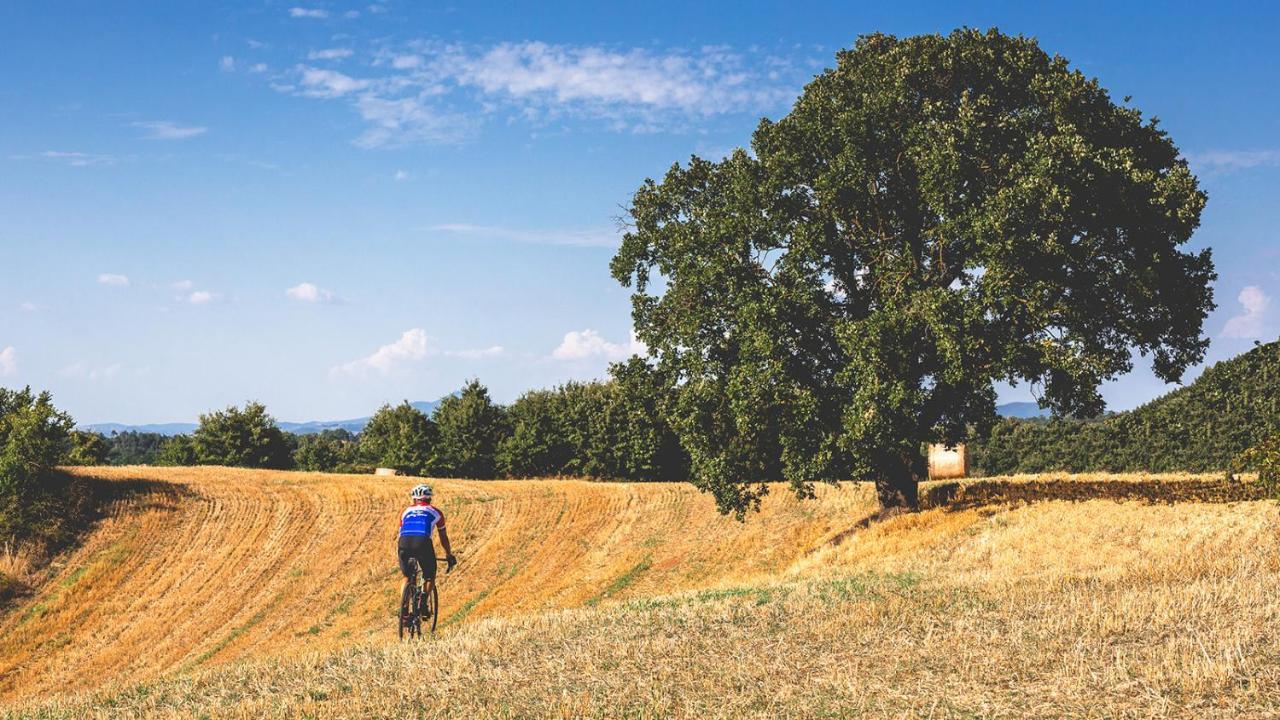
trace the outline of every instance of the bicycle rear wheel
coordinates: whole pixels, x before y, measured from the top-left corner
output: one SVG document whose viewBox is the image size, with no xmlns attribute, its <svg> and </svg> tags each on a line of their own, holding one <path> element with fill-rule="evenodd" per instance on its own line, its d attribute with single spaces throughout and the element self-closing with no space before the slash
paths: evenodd
<svg viewBox="0 0 1280 720">
<path fill-rule="evenodd" d="M 398 632 L 400 640 L 404 640 L 407 633 L 411 638 L 414 634 L 414 624 L 416 613 L 415 603 L 417 587 L 417 568 L 415 563 L 412 572 L 402 592 L 402 596 L 398 614 Z"/>
</svg>

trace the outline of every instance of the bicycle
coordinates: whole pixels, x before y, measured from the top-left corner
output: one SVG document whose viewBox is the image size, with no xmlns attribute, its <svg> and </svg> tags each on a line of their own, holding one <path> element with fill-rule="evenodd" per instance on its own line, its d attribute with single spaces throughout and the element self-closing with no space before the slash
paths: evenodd
<svg viewBox="0 0 1280 720">
<path fill-rule="evenodd" d="M 399 636 L 402 641 L 407 633 L 410 639 L 421 638 L 423 621 L 430 620 L 430 633 L 434 634 L 438 619 L 438 577 L 431 585 L 430 594 L 424 592 L 422 579 L 417 560 L 410 558 L 411 573 L 409 581 L 402 594 L 399 616 Z M 447 560 L 437 559 L 437 563 L 445 563 Z"/>
</svg>

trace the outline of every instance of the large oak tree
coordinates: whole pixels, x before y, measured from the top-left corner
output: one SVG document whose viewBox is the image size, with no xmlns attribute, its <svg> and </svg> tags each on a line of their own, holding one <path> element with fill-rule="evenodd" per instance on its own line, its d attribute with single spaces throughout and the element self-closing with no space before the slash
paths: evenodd
<svg viewBox="0 0 1280 720">
<path fill-rule="evenodd" d="M 610 267 L 617 280 L 633 289 L 633 321 L 672 397 L 665 413 L 691 456 L 696 484 L 714 494 L 721 510 L 741 513 L 759 504 L 764 479 L 786 478 L 801 495 L 811 494 L 814 481 L 873 480 L 884 508 L 916 507 L 924 442 L 956 443 L 993 422 L 996 381 L 1034 383 L 1044 406 L 1060 414 L 1089 416 L 1104 409 L 1099 384 L 1132 369 L 1134 352 L 1150 358 L 1156 374 L 1170 383 L 1203 357 L 1202 321 L 1213 306 L 1210 284 L 1215 276 L 1209 251 L 1184 251 L 1207 200 L 1172 141 L 1156 123 L 1027 38 L 964 29 L 945 36 L 865 36 L 805 88 L 789 114 L 777 122 L 761 120 L 751 145 L 716 163 L 697 157 L 640 186 L 629 209 L 631 227 Z"/>
</svg>

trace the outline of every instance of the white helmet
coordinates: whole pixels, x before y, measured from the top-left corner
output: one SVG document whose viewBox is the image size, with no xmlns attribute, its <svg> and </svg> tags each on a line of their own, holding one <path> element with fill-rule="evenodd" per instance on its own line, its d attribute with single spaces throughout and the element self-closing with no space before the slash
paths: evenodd
<svg viewBox="0 0 1280 720">
<path fill-rule="evenodd" d="M 432 488 L 428 485 L 424 484 L 418 484 L 411 492 L 411 498 L 414 500 L 428 500 L 432 498 L 433 492 Z"/>
</svg>

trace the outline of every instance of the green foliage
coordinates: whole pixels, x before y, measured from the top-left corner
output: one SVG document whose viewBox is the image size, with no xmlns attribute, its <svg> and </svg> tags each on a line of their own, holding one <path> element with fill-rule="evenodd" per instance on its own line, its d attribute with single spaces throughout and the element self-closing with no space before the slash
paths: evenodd
<svg viewBox="0 0 1280 720">
<path fill-rule="evenodd" d="M 283 433 L 261 403 L 247 402 L 243 410 L 234 406 L 200 416 L 200 424 L 191 436 L 198 464 L 233 466 L 256 468 L 286 469 L 292 466 L 291 446 Z"/>
<path fill-rule="evenodd" d="M 1212 304 L 1210 252 L 1183 253 L 1207 200 L 1169 136 L 1134 107 L 1113 103 L 1106 90 L 1026 38 L 960 29 L 947 36 L 866 36 L 807 86 L 786 118 L 759 123 L 749 152 L 739 150 L 718 163 L 696 157 L 639 188 L 628 211 L 633 223 L 610 267 L 616 280 L 633 288 L 633 322 L 671 396 L 665 413 L 691 458 L 694 482 L 715 495 L 720 510 L 740 514 L 757 505 L 765 489 L 751 481 L 781 475 L 805 496 L 815 481 L 874 480 L 884 507 L 914 506 L 924 442 L 960 442 L 973 426 L 983 433 L 994 421 L 994 381 L 1039 384 L 1047 406 L 1064 415 L 1089 416 L 1102 411 L 1099 384 L 1132 369 L 1132 349 L 1151 356 L 1157 376 L 1171 381 L 1203 357 L 1202 323 Z"/>
<path fill-rule="evenodd" d="M 434 414 L 434 420 L 438 430 L 438 441 L 435 447 L 434 467 L 437 472 L 448 476 L 474 478 L 492 478 L 496 472 L 496 455 L 499 442 L 508 433 L 504 409 L 492 401 L 486 388 L 476 380 L 470 380 L 458 395 L 444 398 Z"/>
<path fill-rule="evenodd" d="M 160 445 L 153 463 L 160 466 L 190 466 L 199 464 L 199 460 L 194 442 L 190 436 L 180 434 L 168 438 Z"/>
<path fill-rule="evenodd" d="M 672 430 L 662 421 L 658 408 L 662 390 L 645 364 L 638 360 L 614 366 L 612 382 L 569 383 L 550 390 L 531 391 L 522 396 L 506 410 L 511 433 L 498 444 L 498 468 L 501 474 L 520 477 L 556 476 L 560 475 L 635 480 L 681 480 L 687 478 L 687 461 Z"/>
<path fill-rule="evenodd" d="M 1255 446 L 1247 450 L 1234 459 L 1229 470 L 1230 477 L 1250 470 L 1258 472 L 1258 481 L 1264 485 L 1273 496 L 1280 500 L 1280 432 L 1271 435 Z"/>
<path fill-rule="evenodd" d="M 1195 382 L 1133 410 L 1096 420 L 1005 420 L 995 427 L 989 437 L 970 443 L 971 463 L 988 475 L 1057 471 L 1081 472 L 1092 471 L 1221 471 L 1231 466 L 1233 459 L 1275 431 L 1280 422 L 1280 342 L 1273 342 L 1208 368 Z"/>
<path fill-rule="evenodd" d="M 317 433 L 297 436 L 293 454 L 294 466 L 300 470 L 330 472 L 334 471 L 345 472 L 353 470 L 358 463 L 357 453 L 358 446 L 354 435 L 345 429 L 330 429 Z"/>
<path fill-rule="evenodd" d="M 21 539 L 48 538 L 56 531 L 56 520 L 67 504 L 67 499 L 58 495 L 66 488 L 66 482 L 56 474 L 55 467 L 68 453 L 74 423 L 70 416 L 56 409 L 48 392 L 33 394 L 29 387 L 17 392 L 0 387 L 0 537 Z"/>
<path fill-rule="evenodd" d="M 111 465 L 145 465 L 156 464 L 158 455 L 162 446 L 166 440 L 165 436 L 158 433 L 152 433 L 133 431 L 113 432 L 108 440 L 110 447 L 107 460 Z"/>
<path fill-rule="evenodd" d="M 99 433 L 76 431 L 72 431 L 70 438 L 70 447 L 66 455 L 63 459 L 63 464 L 85 466 L 106 464 L 111 449 L 110 442 Z"/>
<path fill-rule="evenodd" d="M 359 436 L 359 455 L 363 461 L 376 466 L 393 468 L 410 475 L 429 475 L 438 434 L 435 422 L 405 401 L 397 406 L 384 405 L 374 415 Z"/>
</svg>

